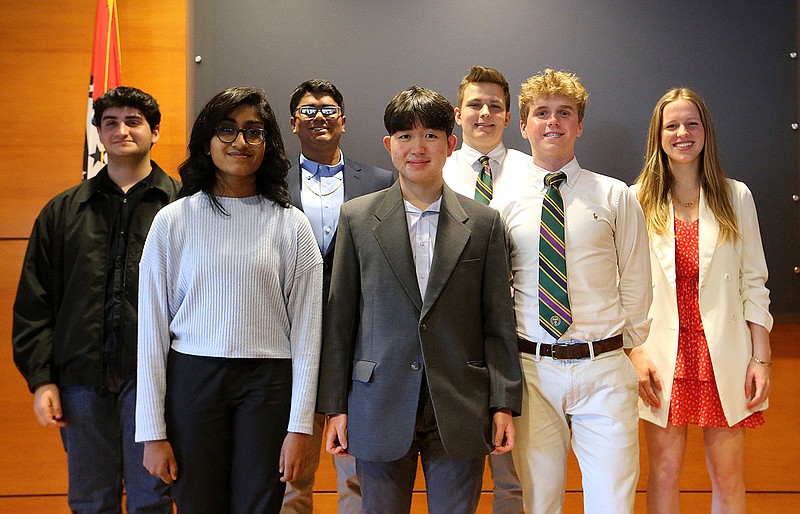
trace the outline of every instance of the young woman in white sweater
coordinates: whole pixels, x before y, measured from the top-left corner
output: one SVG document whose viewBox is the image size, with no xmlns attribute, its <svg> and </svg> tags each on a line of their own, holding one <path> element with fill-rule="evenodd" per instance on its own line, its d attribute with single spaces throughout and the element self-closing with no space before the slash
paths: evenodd
<svg viewBox="0 0 800 514">
<path fill-rule="evenodd" d="M 140 275 L 138 377 L 136 440 L 145 443 L 144 465 L 153 474 L 173 485 L 179 511 L 197 513 L 279 513 L 286 481 L 295 478 L 307 464 L 316 395 L 320 347 L 322 260 L 307 218 L 291 205 L 286 176 L 289 165 L 274 113 L 260 89 L 231 87 L 212 98 L 199 115 L 192 130 L 187 160 L 179 168 L 184 187 L 181 199 L 163 209 L 154 221 L 145 246 Z"/>
</svg>

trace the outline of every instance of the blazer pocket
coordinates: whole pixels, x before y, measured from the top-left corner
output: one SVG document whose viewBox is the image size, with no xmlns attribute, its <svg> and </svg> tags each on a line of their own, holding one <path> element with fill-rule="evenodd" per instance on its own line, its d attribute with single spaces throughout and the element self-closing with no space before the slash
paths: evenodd
<svg viewBox="0 0 800 514">
<path fill-rule="evenodd" d="M 352 372 L 352 380 L 365 383 L 368 383 L 371 379 L 376 363 L 371 361 L 357 360 L 354 364 Z"/>
<path fill-rule="evenodd" d="M 467 364 L 472 367 L 481 368 L 485 368 L 487 367 L 485 361 L 476 360 L 474 361 L 467 361 Z"/>
<path fill-rule="evenodd" d="M 483 264 L 483 260 L 479 258 L 467 258 L 465 259 L 459 260 L 454 270 L 454 273 L 478 273 L 481 269 Z"/>
</svg>

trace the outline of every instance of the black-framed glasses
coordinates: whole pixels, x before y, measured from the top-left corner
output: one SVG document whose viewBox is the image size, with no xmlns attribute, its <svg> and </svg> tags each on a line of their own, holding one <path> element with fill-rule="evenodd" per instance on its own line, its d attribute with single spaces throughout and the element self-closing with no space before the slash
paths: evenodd
<svg viewBox="0 0 800 514">
<path fill-rule="evenodd" d="M 323 106 L 319 107 L 313 106 L 301 106 L 296 110 L 303 119 L 310 120 L 314 119 L 318 112 L 322 114 L 325 119 L 335 119 L 341 114 L 341 108 L 337 106 Z"/>
<path fill-rule="evenodd" d="M 244 139 L 246 143 L 254 146 L 261 145 L 265 140 L 265 130 L 261 128 L 239 128 L 232 126 L 221 126 L 216 128 L 215 133 L 219 140 L 227 144 L 233 143 L 238 137 L 240 132 L 244 134 Z"/>
</svg>

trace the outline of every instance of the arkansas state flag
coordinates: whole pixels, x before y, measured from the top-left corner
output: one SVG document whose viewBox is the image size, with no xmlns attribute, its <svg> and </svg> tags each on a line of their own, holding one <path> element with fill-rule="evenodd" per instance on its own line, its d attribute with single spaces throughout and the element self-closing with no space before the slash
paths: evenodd
<svg viewBox="0 0 800 514">
<path fill-rule="evenodd" d="M 89 89 L 86 125 L 86 133 L 84 153 L 83 179 L 92 178 L 106 163 L 106 157 L 104 149 L 99 140 L 96 127 L 92 124 L 94 113 L 94 101 L 108 90 L 116 87 L 121 84 L 120 75 L 120 55 L 116 0 L 97 0 L 94 42 Z"/>
</svg>

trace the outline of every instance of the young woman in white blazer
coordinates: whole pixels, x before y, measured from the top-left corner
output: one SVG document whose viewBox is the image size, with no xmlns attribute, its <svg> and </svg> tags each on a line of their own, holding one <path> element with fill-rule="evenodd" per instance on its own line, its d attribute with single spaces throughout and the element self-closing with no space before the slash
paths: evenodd
<svg viewBox="0 0 800 514">
<path fill-rule="evenodd" d="M 767 271 L 753 198 L 746 184 L 725 177 L 718 158 L 714 126 L 702 97 L 690 89 L 678 88 L 668 91 L 655 106 L 650 124 L 645 165 L 634 187 L 646 217 L 650 239 L 654 299 L 649 313 L 653 320 L 648 340 L 630 354 L 639 375 L 640 416 L 643 420 L 649 456 L 648 512 L 679 512 L 679 480 L 689 424 L 703 426 L 707 467 L 712 483 L 712 512 L 744 513 L 746 508 L 743 475 L 744 429 L 760 426 L 764 421 L 761 411 L 768 406 L 771 358 L 769 334 L 773 322 L 768 310 Z"/>
</svg>

